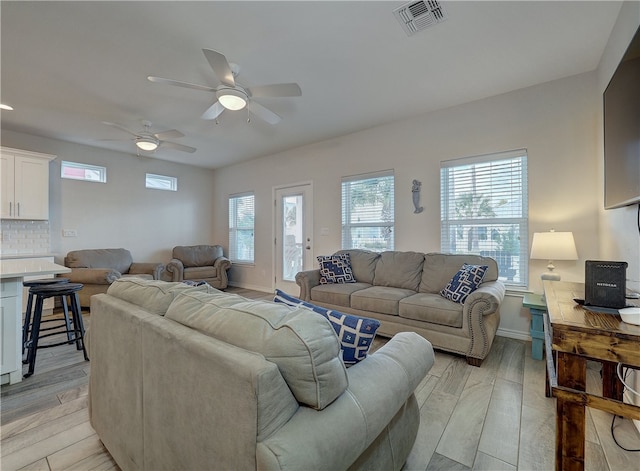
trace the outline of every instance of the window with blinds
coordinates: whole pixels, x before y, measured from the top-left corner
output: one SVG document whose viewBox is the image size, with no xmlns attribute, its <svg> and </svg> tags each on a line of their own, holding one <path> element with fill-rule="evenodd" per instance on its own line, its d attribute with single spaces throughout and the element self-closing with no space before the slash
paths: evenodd
<svg viewBox="0 0 640 471">
<path fill-rule="evenodd" d="M 494 258 L 498 264 L 500 279 L 511 286 L 526 286 L 528 282 L 528 221 L 527 150 L 512 151 L 441 162 L 441 251 L 452 253 L 473 253 Z"/>
<path fill-rule="evenodd" d="M 378 173 L 346 177 L 342 178 L 342 249 L 357 248 L 380 252 L 394 249 L 394 175 L 392 170 Z"/>
<path fill-rule="evenodd" d="M 255 198 L 253 193 L 246 193 L 242 194 L 229 196 L 229 259 L 236 263 L 254 263 L 254 242 Z"/>
</svg>

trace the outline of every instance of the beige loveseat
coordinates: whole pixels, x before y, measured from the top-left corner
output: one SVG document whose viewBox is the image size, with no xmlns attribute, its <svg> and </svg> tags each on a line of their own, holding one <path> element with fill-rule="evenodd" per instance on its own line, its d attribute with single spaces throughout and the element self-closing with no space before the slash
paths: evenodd
<svg viewBox="0 0 640 471">
<path fill-rule="evenodd" d="M 296 281 L 300 288 L 300 299 L 335 310 L 376 319 L 382 322 L 377 334 L 388 336 L 405 331 L 416 332 L 431 342 L 434 348 L 466 356 L 468 363 L 479 367 L 490 350 L 500 319 L 500 306 L 505 294 L 505 286 L 498 278 L 497 264 L 492 258 L 475 255 L 389 251 L 381 253 L 359 250 L 342 250 L 335 254 L 349 253 L 355 283 L 329 284 L 320 284 L 320 269 L 302 272 L 296 274 Z M 462 304 L 446 299 L 439 294 L 464 263 L 488 266 L 483 282 Z"/>
<path fill-rule="evenodd" d="M 131 279 L 114 281 L 107 293 L 93 296 L 88 342 L 90 361 L 89 408 L 91 425 L 122 470 L 332 470 L 359 469 L 400 470 L 415 442 L 420 419 L 414 391 L 435 361 L 430 343 L 414 333 L 401 333 L 365 359 L 346 370 L 339 355 L 340 343 L 328 319 L 304 308 L 250 300 L 205 286 L 190 287 L 185 284 Z"/>
<path fill-rule="evenodd" d="M 79 293 L 80 304 L 84 307 L 90 307 L 90 299 L 92 295 L 106 292 L 112 282 L 124 276 L 133 276 L 151 279 L 159 279 L 163 269 L 163 264 L 156 262 L 134 262 L 131 253 L 123 248 L 107 249 L 85 249 L 68 252 L 64 260 L 64 266 L 71 268 L 71 272 L 59 276 L 67 278 L 74 283 L 83 283 L 83 288 Z"/>
<path fill-rule="evenodd" d="M 172 258 L 166 266 L 162 279 L 166 281 L 204 281 L 213 287 L 221 290 L 226 288 L 228 283 L 228 271 L 233 263 L 223 254 L 223 247 L 219 245 L 196 245 L 194 246 L 177 246 L 173 248 L 172 254 Z"/>
</svg>

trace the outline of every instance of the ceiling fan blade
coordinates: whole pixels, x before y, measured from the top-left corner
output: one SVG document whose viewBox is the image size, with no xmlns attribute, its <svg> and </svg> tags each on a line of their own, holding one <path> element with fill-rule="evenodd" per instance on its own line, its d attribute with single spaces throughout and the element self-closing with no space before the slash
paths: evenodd
<svg viewBox="0 0 640 471">
<path fill-rule="evenodd" d="M 188 146 L 172 142 L 164 141 L 162 141 L 159 146 L 159 147 L 164 148 L 169 148 L 184 152 L 190 153 L 194 153 L 197 149 L 193 147 Z"/>
<path fill-rule="evenodd" d="M 274 84 L 247 88 L 247 90 L 252 97 L 289 97 L 301 96 L 302 92 L 300 86 L 296 83 L 282 83 L 280 84 Z"/>
<path fill-rule="evenodd" d="M 201 118 L 204 119 L 209 120 L 216 119 L 225 109 L 220 103 L 219 101 L 215 101 L 202 115 Z"/>
<path fill-rule="evenodd" d="M 160 83 L 172 85 L 181 87 L 186 88 L 199 90 L 203 91 L 214 92 L 217 90 L 211 87 L 186 82 L 169 79 L 159 77 L 151 76 L 147 76 L 148 80 L 155 83 Z"/>
<path fill-rule="evenodd" d="M 136 133 L 128 129 L 123 126 L 116 123 L 108 122 L 104 121 L 101 123 L 109 126 L 114 127 L 130 134 L 134 136 L 134 137 L 138 137 L 138 133 Z"/>
<path fill-rule="evenodd" d="M 235 87 L 235 80 L 230 66 L 225 56 L 222 54 L 216 51 L 208 49 L 202 49 L 205 56 L 217 77 L 222 84 L 232 87 Z"/>
<path fill-rule="evenodd" d="M 177 130 L 173 129 L 174 130 L 169 130 L 157 133 L 154 134 L 155 137 L 160 140 L 169 139 L 180 138 L 184 137 L 184 134 Z"/>
<path fill-rule="evenodd" d="M 255 115 L 262 119 L 268 123 L 274 125 L 281 121 L 281 117 L 275 113 L 268 109 L 262 105 L 254 101 L 249 101 L 249 111 Z"/>
</svg>

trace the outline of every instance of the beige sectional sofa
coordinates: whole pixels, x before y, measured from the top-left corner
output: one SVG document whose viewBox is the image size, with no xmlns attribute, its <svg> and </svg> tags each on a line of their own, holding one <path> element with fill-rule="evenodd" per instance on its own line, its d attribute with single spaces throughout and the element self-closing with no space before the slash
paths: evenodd
<svg viewBox="0 0 640 471">
<path fill-rule="evenodd" d="M 332 470 L 358 469 L 401 470 L 414 443 L 420 419 L 414 391 L 435 361 L 430 343 L 415 333 L 399 333 L 373 354 L 346 370 L 340 356 L 340 343 L 328 319 L 304 308 L 250 300 L 203 286 L 191 287 L 184 284 L 131 278 L 114 281 L 107 293 L 92 296 L 91 325 L 87 335 L 91 366 L 89 390 L 90 423 L 122 470 Z"/>
<path fill-rule="evenodd" d="M 434 348 L 466 356 L 468 364 L 479 366 L 489 352 L 499 324 L 500 316 L 500 306 L 505 294 L 505 286 L 498 278 L 498 269 L 495 259 L 471 254 L 454 254 L 389 251 L 381 253 L 359 250 L 342 250 L 335 254 L 349 254 L 355 283 L 320 284 L 320 269 L 301 272 L 296 275 L 296 281 L 300 288 L 300 298 L 308 302 L 339 311 L 376 319 L 382 322 L 377 334 L 388 336 L 407 331 L 416 332 L 431 342 Z M 464 263 L 489 266 L 482 283 L 462 304 L 446 299 L 439 294 Z"/>
</svg>

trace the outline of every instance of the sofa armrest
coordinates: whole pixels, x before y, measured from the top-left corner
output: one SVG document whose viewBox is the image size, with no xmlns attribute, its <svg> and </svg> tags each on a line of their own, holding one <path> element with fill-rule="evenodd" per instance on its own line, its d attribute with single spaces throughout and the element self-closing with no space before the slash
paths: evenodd
<svg viewBox="0 0 640 471">
<path fill-rule="evenodd" d="M 92 284 L 98 284 L 109 285 L 113 282 L 121 277 L 121 273 L 114 269 L 90 268 L 71 268 L 71 272 L 64 274 L 64 277 L 69 279 L 69 281 L 73 283 Z"/>
<path fill-rule="evenodd" d="M 231 267 L 232 263 L 227 257 L 218 257 L 214 262 L 213 266 L 218 269 L 221 273 L 226 272 Z"/>
<path fill-rule="evenodd" d="M 313 270 L 298 272 L 295 277 L 296 282 L 300 287 L 300 293 L 299 298 L 305 301 L 310 301 L 311 299 L 310 293 L 312 288 L 320 284 L 320 270 L 318 269 Z"/>
<path fill-rule="evenodd" d="M 145 274 L 152 275 L 154 280 L 158 280 L 164 268 L 163 263 L 151 262 L 133 262 L 129 269 L 128 274 L 132 275 L 141 274 Z"/>
<path fill-rule="evenodd" d="M 258 469 L 346 469 L 360 456 L 391 422 L 393 418 L 413 396 L 415 389 L 424 378 L 433 364 L 434 356 L 431 344 L 415 332 L 403 332 L 396 335 L 384 346 L 364 360 L 348 369 L 349 388 L 331 404 L 320 411 L 301 406 L 291 419 L 272 435 L 257 445 Z M 416 405 L 415 414 L 419 415 Z"/>
<path fill-rule="evenodd" d="M 500 319 L 500 306 L 504 298 L 506 290 L 504 283 L 499 281 L 481 283 L 479 288 L 468 296 L 463 307 L 463 329 L 469 332 L 472 342 L 466 354 L 468 363 L 478 366 L 488 353 L 499 325 Z"/>
<path fill-rule="evenodd" d="M 163 279 L 167 281 L 171 281 L 175 282 L 184 280 L 184 266 L 182 262 L 178 259 L 172 259 L 164 266 Z"/>
<path fill-rule="evenodd" d="M 493 281 L 483 283 L 473 292 L 466 298 L 464 305 L 464 312 L 466 313 L 471 311 L 481 316 L 490 314 L 497 311 L 504 298 L 506 290 L 504 283 L 500 281 Z"/>
</svg>

